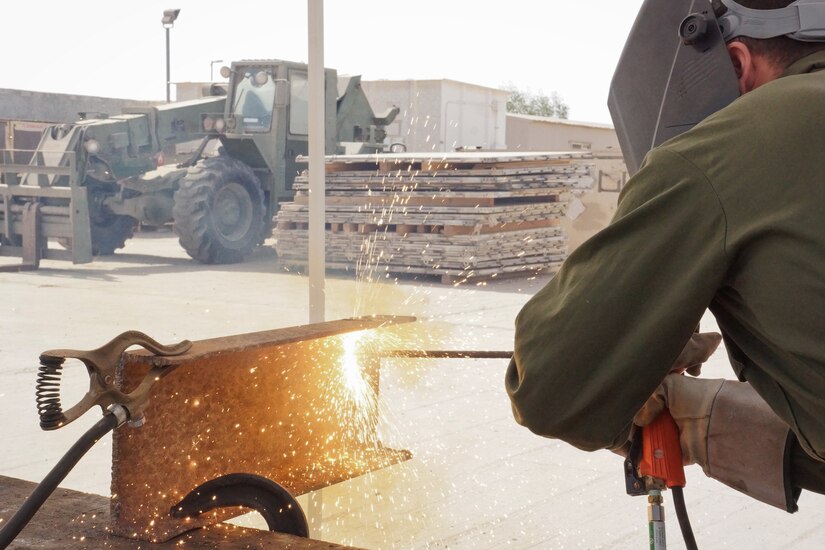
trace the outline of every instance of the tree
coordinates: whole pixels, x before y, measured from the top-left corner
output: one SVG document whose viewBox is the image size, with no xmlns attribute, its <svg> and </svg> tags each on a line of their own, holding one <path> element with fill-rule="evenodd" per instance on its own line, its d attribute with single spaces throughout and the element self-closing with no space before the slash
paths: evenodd
<svg viewBox="0 0 825 550">
<path fill-rule="evenodd" d="M 545 94 L 540 90 L 536 95 L 528 91 L 523 91 L 519 89 L 512 84 L 507 84 L 501 88 L 509 92 L 510 96 L 507 103 L 507 112 L 517 114 L 521 114 L 568 119 L 569 107 L 564 101 L 558 93 L 554 91 L 549 94 Z"/>
</svg>

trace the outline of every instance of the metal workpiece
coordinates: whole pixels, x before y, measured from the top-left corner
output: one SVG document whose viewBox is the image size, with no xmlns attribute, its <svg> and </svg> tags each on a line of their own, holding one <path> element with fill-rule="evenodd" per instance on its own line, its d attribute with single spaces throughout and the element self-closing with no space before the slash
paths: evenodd
<svg viewBox="0 0 825 550">
<path fill-rule="evenodd" d="M 182 518 L 171 517 L 169 510 L 205 482 L 240 472 L 271 480 L 293 495 L 299 495 L 410 459 L 410 452 L 383 447 L 378 437 L 379 356 L 388 345 L 398 346 L 400 325 L 416 320 L 412 317 L 385 317 L 377 316 L 327 322 L 197 341 L 183 355 L 158 357 L 145 350 L 126 351 L 117 374 L 124 392 L 140 384 L 158 361 L 175 370 L 152 386 L 145 413 L 148 420 L 140 430 L 118 430 L 113 434 L 112 531 L 120 536 L 151 541 L 165 541 L 194 528 L 217 523 L 242 513 L 235 507 L 219 507 L 206 514 Z"/>
</svg>

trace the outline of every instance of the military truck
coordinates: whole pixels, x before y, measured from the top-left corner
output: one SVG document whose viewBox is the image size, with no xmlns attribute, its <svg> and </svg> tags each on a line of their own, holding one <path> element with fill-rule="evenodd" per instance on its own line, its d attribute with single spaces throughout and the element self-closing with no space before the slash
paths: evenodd
<svg viewBox="0 0 825 550">
<path fill-rule="evenodd" d="M 129 110 L 120 115 L 84 114 L 76 123 L 48 126 L 29 164 L 14 164 L 13 151 L 0 162 L 0 255 L 24 256 L 24 263 L 44 258 L 66 258 L 78 263 L 91 261 L 93 256 L 111 254 L 131 237 L 138 223 L 154 226 L 173 222 L 181 245 L 192 258 L 202 263 L 233 263 L 241 261 L 268 236 L 279 202 L 292 199 L 292 182 L 301 169 L 295 158 L 308 152 L 308 112 L 307 65 L 279 60 L 238 61 L 220 71 L 228 81 L 228 86 L 213 85 L 207 98 Z M 326 153 L 372 153 L 382 150 L 386 127 L 399 112 L 395 107 L 377 117 L 363 93 L 358 76 L 339 78 L 335 70 L 325 69 Z M 171 146 L 200 139 L 200 144 L 190 159 L 176 165 L 161 165 Z M 64 245 L 70 252 L 47 247 L 50 237 Z"/>
</svg>

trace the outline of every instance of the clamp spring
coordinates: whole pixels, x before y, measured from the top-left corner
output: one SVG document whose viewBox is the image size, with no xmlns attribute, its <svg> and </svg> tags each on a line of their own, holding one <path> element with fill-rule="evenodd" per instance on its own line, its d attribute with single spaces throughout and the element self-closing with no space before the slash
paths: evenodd
<svg viewBox="0 0 825 550">
<path fill-rule="evenodd" d="M 124 352 L 133 345 L 139 345 L 151 352 L 164 357 L 184 354 L 191 346 L 191 342 L 185 340 L 177 344 L 166 346 L 137 331 L 126 331 L 102 347 L 92 350 L 55 349 L 41 353 L 36 386 L 36 399 L 41 429 L 54 430 L 74 421 L 95 405 L 99 405 L 105 412 L 111 405 L 121 405 L 136 419 L 141 417 L 148 398 L 148 390 L 155 381 L 175 368 L 162 361 L 155 365 L 145 376 L 143 384 L 128 394 L 121 392 L 116 385 L 117 368 Z M 65 359 L 79 360 L 85 365 L 89 378 L 89 389 L 79 402 L 65 410 L 62 405 L 60 388 Z"/>
<path fill-rule="evenodd" d="M 65 418 L 60 399 L 60 385 L 64 360 L 63 358 L 40 356 L 41 363 L 38 370 L 36 388 L 36 401 L 38 413 L 40 420 L 40 425 L 43 430 L 50 430 L 58 428 L 64 423 Z"/>
</svg>

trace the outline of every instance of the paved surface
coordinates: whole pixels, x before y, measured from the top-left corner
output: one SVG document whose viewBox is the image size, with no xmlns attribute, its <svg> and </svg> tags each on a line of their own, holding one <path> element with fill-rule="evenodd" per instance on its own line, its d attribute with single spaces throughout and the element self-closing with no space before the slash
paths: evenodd
<svg viewBox="0 0 825 550">
<path fill-rule="evenodd" d="M 506 361 L 497 360 L 387 360 L 382 371 L 382 431 L 386 445 L 413 451 L 413 461 L 344 483 L 300 501 L 310 510 L 313 537 L 369 548 L 643 548 L 647 544 L 646 502 L 625 496 L 619 458 L 607 452 L 583 453 L 559 442 L 536 437 L 513 422 L 502 382 Z M 240 266 L 201 266 L 189 260 L 169 233 L 143 233 L 115 256 L 82 266 L 46 261 L 38 272 L 0 274 L 0 474 L 38 482 L 81 433 L 100 417 L 97 411 L 54 433 L 39 430 L 33 390 L 39 353 L 52 347 L 94 348 L 126 329 L 140 329 L 163 342 L 213 337 L 308 323 L 307 278 L 285 271 L 269 251 Z M 489 282 L 486 286 L 445 286 L 433 281 L 405 280 L 383 284 L 359 282 L 352 276 L 335 275 L 327 281 L 327 320 L 369 313 L 418 315 L 429 333 L 422 346 L 480 349 L 511 349 L 513 319 L 523 303 L 547 281 L 546 277 Z M 825 546 L 824 497 L 805 493 L 800 501 L 801 511 L 792 516 L 748 499 L 704 477 L 695 466 L 688 469 L 687 504 L 700 547 L 709 548 L 821 548 Z M 64 482 L 64 487 L 109 495 L 110 445 L 104 439 L 85 457 Z M 85 392 L 86 372 L 66 373 L 67 403 Z M 721 351 L 705 370 L 711 376 L 733 377 Z M 683 548 L 668 495 L 669 535 L 673 548 Z M 0 266 L 17 264 L 14 259 L 0 257 Z"/>
</svg>

